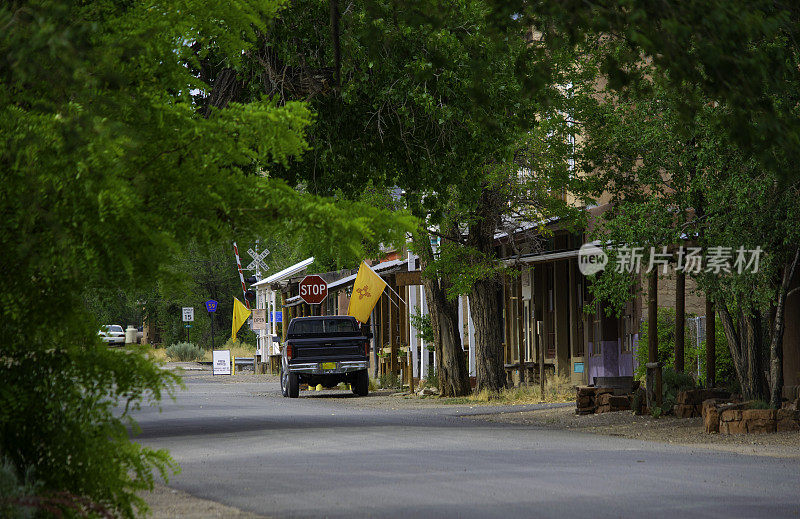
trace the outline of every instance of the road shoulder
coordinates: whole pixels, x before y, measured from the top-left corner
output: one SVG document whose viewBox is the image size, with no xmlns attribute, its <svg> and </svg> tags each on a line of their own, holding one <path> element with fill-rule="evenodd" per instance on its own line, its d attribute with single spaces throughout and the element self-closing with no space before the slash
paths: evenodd
<svg viewBox="0 0 800 519">
<path fill-rule="evenodd" d="M 632 439 L 750 455 L 800 459 L 800 432 L 787 432 L 763 434 L 735 435 L 706 434 L 703 429 L 702 417 L 685 419 L 669 416 L 656 419 L 649 416 L 637 416 L 628 411 L 585 415 L 576 415 L 573 407 L 554 408 L 474 415 L 469 418 L 489 422 L 571 431 Z"/>
<path fill-rule="evenodd" d="M 266 519 L 267 516 L 259 515 L 213 501 L 196 497 L 182 491 L 174 489 L 162 484 L 156 484 L 153 491 L 140 494 L 150 508 L 147 519 Z"/>
</svg>

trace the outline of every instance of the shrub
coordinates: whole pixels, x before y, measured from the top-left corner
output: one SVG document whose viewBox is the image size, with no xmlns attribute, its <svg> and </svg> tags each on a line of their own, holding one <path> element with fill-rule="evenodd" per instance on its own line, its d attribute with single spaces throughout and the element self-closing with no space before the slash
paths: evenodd
<svg viewBox="0 0 800 519">
<path fill-rule="evenodd" d="M 658 338 L 658 361 L 662 362 L 664 366 L 674 369 L 675 319 L 675 310 L 671 308 L 658 308 L 657 334 Z M 718 385 L 726 385 L 734 389 L 737 383 L 735 371 L 721 321 L 717 317 L 715 330 L 716 344 L 716 381 Z M 704 339 L 699 348 L 694 344 L 692 331 L 687 321 L 685 332 L 685 369 L 687 373 L 691 373 L 698 383 L 702 384 L 705 376 L 706 354 Z M 645 374 L 646 369 L 645 365 L 648 361 L 647 336 L 647 320 L 641 326 L 636 354 L 638 364 L 636 369 L 635 376 L 641 379 Z M 698 365 L 699 358 L 699 376 L 697 375 Z"/>
<path fill-rule="evenodd" d="M 0 462 L 0 516 L 12 519 L 25 519 L 34 517 L 35 508 L 24 506 L 21 503 L 27 500 L 39 490 L 38 486 L 33 477 L 33 471 L 29 469 L 25 471 L 25 478 L 20 478 L 12 462 L 4 457 Z"/>
<path fill-rule="evenodd" d="M 399 389 L 401 388 L 401 381 L 399 377 L 394 373 L 390 372 L 379 376 L 380 387 L 384 389 L 388 388 Z"/>
<path fill-rule="evenodd" d="M 190 361 L 202 359 L 204 353 L 203 349 L 192 343 L 182 342 L 171 345 L 166 350 L 167 356 L 171 359 L 181 361 Z"/>
<path fill-rule="evenodd" d="M 662 371 L 662 404 L 660 408 L 653 408 L 653 416 L 657 417 L 662 414 L 669 414 L 676 403 L 677 398 L 677 394 L 681 391 L 695 388 L 695 382 L 693 378 L 686 373 L 682 373 L 676 372 L 672 367 L 665 367 Z"/>
<path fill-rule="evenodd" d="M 427 368 L 427 372 L 425 380 L 425 387 L 429 387 L 438 389 L 439 384 L 438 375 L 435 368 L 432 364 L 428 364 Z"/>
</svg>

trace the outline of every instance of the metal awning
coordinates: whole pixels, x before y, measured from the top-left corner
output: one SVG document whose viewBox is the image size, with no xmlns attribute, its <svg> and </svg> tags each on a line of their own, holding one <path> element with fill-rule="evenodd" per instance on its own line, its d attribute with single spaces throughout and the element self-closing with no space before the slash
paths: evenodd
<svg viewBox="0 0 800 519">
<path fill-rule="evenodd" d="M 574 249 L 572 250 L 562 251 L 540 254 L 532 254 L 509 258 L 502 260 L 503 264 L 507 266 L 510 266 L 522 263 L 528 264 L 578 257 L 580 249 Z M 601 247 L 601 243 L 598 239 L 587 244 Z"/>
<path fill-rule="evenodd" d="M 508 266 L 511 266 L 522 263 L 528 264 L 566 259 L 576 257 L 578 256 L 579 250 L 573 250 L 533 255 L 527 255 L 503 260 L 503 263 Z"/>
<path fill-rule="evenodd" d="M 308 266 L 312 264 L 315 258 L 311 257 L 274 274 L 252 285 L 254 287 L 258 288 L 278 282 L 288 278 L 308 268 Z"/>
<path fill-rule="evenodd" d="M 386 272 L 392 270 L 396 267 L 401 267 L 409 262 L 406 260 L 391 260 L 374 265 L 371 267 L 373 271 L 380 275 L 382 273 L 386 274 Z M 330 290 L 350 285 L 355 281 L 357 274 L 351 275 L 328 284 L 328 289 Z"/>
</svg>

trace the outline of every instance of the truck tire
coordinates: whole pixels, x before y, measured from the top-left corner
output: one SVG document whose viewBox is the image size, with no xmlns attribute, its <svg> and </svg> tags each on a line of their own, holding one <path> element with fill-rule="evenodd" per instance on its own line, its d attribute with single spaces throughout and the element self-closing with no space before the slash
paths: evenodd
<svg viewBox="0 0 800 519">
<path fill-rule="evenodd" d="M 283 397 L 287 397 L 288 395 L 288 374 L 283 371 L 283 369 L 281 369 L 281 375 L 280 373 L 281 381 L 281 393 Z"/>
<path fill-rule="evenodd" d="M 289 373 L 287 379 L 287 393 L 289 398 L 298 398 L 299 394 L 299 376 L 295 373 Z"/>
<path fill-rule="evenodd" d="M 355 395 L 360 396 L 367 396 L 369 391 L 369 378 L 367 370 L 361 370 L 356 373 L 352 386 L 352 390 Z"/>
</svg>

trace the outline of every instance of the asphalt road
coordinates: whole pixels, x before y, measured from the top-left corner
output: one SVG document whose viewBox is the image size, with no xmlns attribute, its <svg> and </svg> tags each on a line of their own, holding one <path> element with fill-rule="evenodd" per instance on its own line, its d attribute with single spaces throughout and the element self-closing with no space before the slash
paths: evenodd
<svg viewBox="0 0 800 519">
<path fill-rule="evenodd" d="M 462 407 L 412 409 L 371 405 L 370 396 L 359 400 L 343 392 L 301 392 L 301 399 L 282 399 L 277 383 L 232 383 L 224 376 L 214 380 L 191 375 L 186 378 L 187 390 L 158 410 L 146 407 L 136 415 L 143 432 L 136 439 L 147 446 L 168 449 L 183 469 L 168 484 L 197 496 L 257 513 L 277 517 L 579 517 L 663 517 L 673 519 L 688 517 L 800 517 L 800 464 L 799 460 L 739 455 L 603 436 L 490 423 L 460 416 L 477 411 Z"/>
</svg>

